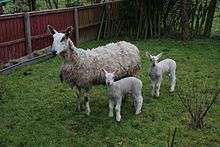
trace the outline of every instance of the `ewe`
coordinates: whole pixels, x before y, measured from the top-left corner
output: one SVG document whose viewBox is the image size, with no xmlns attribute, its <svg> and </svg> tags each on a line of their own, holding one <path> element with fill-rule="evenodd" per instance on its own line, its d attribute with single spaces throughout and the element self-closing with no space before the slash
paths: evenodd
<svg viewBox="0 0 220 147">
<path fill-rule="evenodd" d="M 71 88 L 76 87 L 77 89 L 77 105 L 76 110 L 80 111 L 80 98 L 82 94 L 83 89 L 84 94 L 86 109 L 86 114 L 88 115 L 90 114 L 89 97 L 90 96 L 89 92 L 92 86 L 99 84 L 104 84 L 105 82 L 104 74 L 101 72 L 101 68 L 106 67 L 120 69 L 116 76 L 117 76 L 117 79 L 121 79 L 122 77 L 135 76 L 140 69 L 140 62 L 139 51 L 136 46 L 124 41 L 122 41 L 115 43 L 111 43 L 104 46 L 99 47 L 89 50 L 85 50 L 76 48 L 73 43 L 69 37 L 73 29 L 72 27 L 68 27 L 64 33 L 59 33 L 54 29 L 50 26 L 48 26 L 48 30 L 53 36 L 53 42 L 51 50 L 53 53 L 60 54 L 64 61 L 63 65 L 61 67 L 60 73 L 60 77 L 61 81 L 64 81 L 69 84 Z"/>
</svg>

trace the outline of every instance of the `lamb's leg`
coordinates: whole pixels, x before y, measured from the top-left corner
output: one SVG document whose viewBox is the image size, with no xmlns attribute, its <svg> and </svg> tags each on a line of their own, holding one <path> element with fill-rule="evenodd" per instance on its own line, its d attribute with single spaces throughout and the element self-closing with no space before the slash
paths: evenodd
<svg viewBox="0 0 220 147">
<path fill-rule="evenodd" d="M 135 96 L 136 105 L 135 110 L 136 110 L 135 114 L 137 115 L 137 114 L 141 113 L 142 104 L 143 102 L 143 98 L 141 94 L 141 91 L 136 98 Z"/>
<path fill-rule="evenodd" d="M 114 100 L 113 102 L 110 98 L 109 101 L 109 117 L 113 117 L 114 115 L 113 111 L 114 107 Z"/>
<path fill-rule="evenodd" d="M 156 95 L 154 96 L 159 97 L 160 93 L 160 88 L 162 80 L 162 77 L 160 77 L 156 82 L 156 86 L 155 87 L 156 91 Z"/>
<path fill-rule="evenodd" d="M 116 121 L 120 122 L 121 118 L 121 112 L 120 114 L 121 110 L 121 106 L 122 98 L 119 98 L 116 103 L 115 109 L 116 113 Z"/>
<path fill-rule="evenodd" d="M 155 86 L 156 82 L 153 80 L 151 80 L 151 95 L 154 96 L 155 94 Z"/>
<path fill-rule="evenodd" d="M 74 111 L 80 112 L 81 110 L 80 105 L 80 101 L 81 93 L 82 93 L 80 88 L 77 88 L 76 91 L 77 97 L 77 101 L 76 110 Z"/>
<path fill-rule="evenodd" d="M 89 117 L 91 111 L 90 108 L 89 101 L 90 91 L 91 90 L 87 89 L 86 90 L 84 98 L 86 107 L 86 113 Z"/>
<path fill-rule="evenodd" d="M 175 88 L 176 82 L 176 78 L 175 71 L 174 71 L 170 73 L 170 92 L 173 92 Z"/>
</svg>

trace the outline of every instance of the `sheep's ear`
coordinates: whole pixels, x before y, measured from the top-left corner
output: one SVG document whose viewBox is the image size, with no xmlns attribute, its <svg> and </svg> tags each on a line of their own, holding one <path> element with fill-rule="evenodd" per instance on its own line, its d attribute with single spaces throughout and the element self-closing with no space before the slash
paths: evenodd
<svg viewBox="0 0 220 147">
<path fill-rule="evenodd" d="M 104 71 L 105 74 L 109 73 L 104 69 L 103 68 L 100 70 Z"/>
<path fill-rule="evenodd" d="M 50 34 L 53 35 L 58 32 L 51 26 L 49 24 L 47 27 Z"/>
<path fill-rule="evenodd" d="M 113 74 L 116 74 L 119 70 L 118 69 L 114 71 Z"/>
<path fill-rule="evenodd" d="M 162 56 L 162 53 L 161 53 L 156 56 L 158 59 Z"/>
<path fill-rule="evenodd" d="M 69 27 L 65 30 L 65 37 L 68 38 L 70 37 L 73 30 L 73 27 L 71 26 Z"/>
</svg>

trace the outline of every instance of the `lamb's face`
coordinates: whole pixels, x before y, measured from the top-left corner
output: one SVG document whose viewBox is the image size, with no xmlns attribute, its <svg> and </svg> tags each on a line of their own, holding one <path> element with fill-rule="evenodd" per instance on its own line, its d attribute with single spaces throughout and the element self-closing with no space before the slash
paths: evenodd
<svg viewBox="0 0 220 147">
<path fill-rule="evenodd" d="M 106 85 L 110 86 L 111 85 L 112 85 L 114 81 L 114 76 L 115 78 L 114 73 L 110 73 L 103 69 L 105 73 L 105 78 L 106 78 L 105 82 L 106 80 Z"/>
<path fill-rule="evenodd" d="M 67 49 L 68 49 L 68 43 L 69 37 L 72 31 L 72 27 L 68 27 L 65 32 L 65 35 L 64 33 L 60 33 L 55 30 L 55 29 L 48 25 L 48 31 L 51 32 L 49 33 L 53 35 L 53 41 L 51 49 L 51 52 L 55 54 L 59 54 L 63 51 Z"/>
<path fill-rule="evenodd" d="M 151 56 L 150 59 L 151 64 L 154 66 L 157 64 L 159 59 L 155 56 Z"/>
<path fill-rule="evenodd" d="M 149 58 L 150 62 L 152 65 L 152 66 L 156 66 L 154 65 L 158 64 L 159 59 L 162 55 L 162 53 L 161 53 L 156 56 L 151 55 L 147 52 L 146 51 L 146 56 Z"/>
</svg>

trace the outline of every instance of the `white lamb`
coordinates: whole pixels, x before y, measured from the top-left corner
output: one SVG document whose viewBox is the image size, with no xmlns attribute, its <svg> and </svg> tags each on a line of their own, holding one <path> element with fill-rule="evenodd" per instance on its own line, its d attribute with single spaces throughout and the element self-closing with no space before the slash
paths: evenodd
<svg viewBox="0 0 220 147">
<path fill-rule="evenodd" d="M 116 72 L 110 73 L 103 69 L 103 70 L 105 73 L 106 80 L 106 84 L 108 89 L 109 103 L 109 117 L 113 117 L 114 116 L 113 112 L 114 106 L 115 104 L 116 117 L 116 121 L 120 122 L 121 118 L 121 106 L 122 100 L 126 95 L 130 94 L 132 95 L 135 109 L 135 113 L 136 115 L 140 113 L 141 111 L 143 101 L 142 92 L 141 93 L 142 88 L 142 84 L 141 80 L 140 80 L 135 77 L 130 77 L 124 78 L 118 81 L 116 81 L 114 82 L 115 75 L 113 74 Z"/>
<path fill-rule="evenodd" d="M 170 92 L 173 92 L 175 88 L 176 80 L 176 74 L 175 76 L 176 70 L 176 63 L 175 61 L 171 59 L 167 59 L 163 60 L 158 63 L 159 58 L 162 56 L 162 53 L 158 54 L 157 56 L 153 56 L 146 52 L 146 56 L 150 59 L 150 63 L 151 63 L 149 70 L 149 77 L 150 75 L 152 89 L 151 94 L 153 96 L 159 97 L 160 93 L 160 88 L 163 76 L 164 73 L 168 73 L 170 78 Z"/>
</svg>

